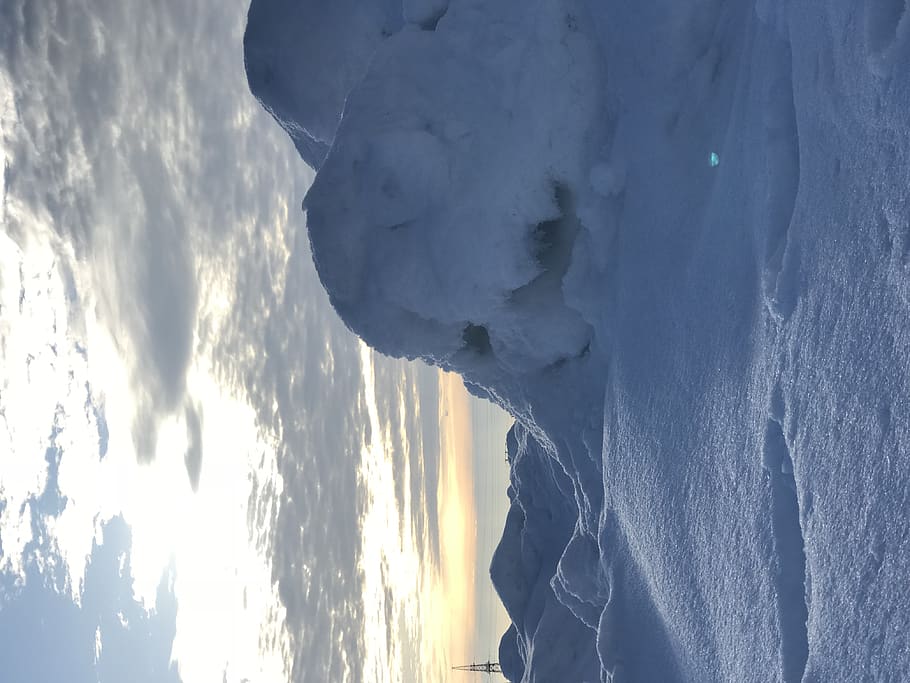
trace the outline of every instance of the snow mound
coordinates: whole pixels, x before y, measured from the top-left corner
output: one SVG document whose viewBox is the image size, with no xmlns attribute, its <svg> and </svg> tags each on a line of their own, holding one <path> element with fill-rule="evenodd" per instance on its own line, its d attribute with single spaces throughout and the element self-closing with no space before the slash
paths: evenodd
<svg viewBox="0 0 910 683">
<path fill-rule="evenodd" d="M 587 624 L 573 613 L 572 606 L 590 605 L 588 596 L 567 601 L 565 574 L 590 575 L 597 557 L 579 551 L 573 535 L 578 515 L 577 507 L 560 492 L 559 485 L 571 486 L 568 478 L 549 455 L 521 425 L 514 425 L 507 437 L 507 450 L 512 467 L 509 493 L 511 504 L 502 538 L 493 558 L 490 570 L 494 585 L 514 625 L 503 637 L 500 646 L 500 661 L 505 675 L 511 680 L 542 681 L 568 680 L 575 681 L 600 681 L 600 666 L 596 653 L 594 623 Z M 554 579 L 559 565 L 562 576 Z"/>
<path fill-rule="evenodd" d="M 503 3 L 466 2 L 450 6 L 434 31 L 405 30 L 378 45 L 365 76 L 349 93 L 332 148 L 305 200 L 314 261 L 334 305 L 350 327 L 372 345 L 389 354 L 423 358 L 486 383 L 497 374 L 531 373 L 582 354 L 592 341 L 592 327 L 567 299 L 562 284 L 573 265 L 573 251 L 583 226 L 577 204 L 587 193 L 587 159 L 595 134 L 603 74 L 595 46 L 569 10 L 571 3 Z"/>
</svg>

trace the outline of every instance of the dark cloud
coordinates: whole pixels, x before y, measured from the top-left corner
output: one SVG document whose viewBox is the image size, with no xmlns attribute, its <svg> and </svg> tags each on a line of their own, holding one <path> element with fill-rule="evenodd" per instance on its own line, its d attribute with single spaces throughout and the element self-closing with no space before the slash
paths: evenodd
<svg viewBox="0 0 910 683">
<path fill-rule="evenodd" d="M 157 378 L 156 394 L 161 411 L 173 411 L 181 402 L 185 389 L 185 375 L 191 357 L 193 329 L 197 302 L 197 287 L 182 210 L 174 196 L 173 185 L 180 180 L 169 172 L 159 154 L 147 151 L 137 151 L 130 163 L 137 176 L 145 210 L 145 223 L 140 229 L 141 243 L 134 265 L 136 298 L 134 304 L 139 317 L 134 334 L 139 338 L 140 348 L 149 350 L 148 356 L 141 359 L 143 376 Z"/>
<path fill-rule="evenodd" d="M 202 417 L 200 408 L 193 405 L 187 405 L 185 412 L 185 419 L 187 427 L 187 438 L 188 444 L 185 456 L 185 464 L 192 489 L 197 491 L 201 472 L 203 454 L 202 449 Z"/>
</svg>

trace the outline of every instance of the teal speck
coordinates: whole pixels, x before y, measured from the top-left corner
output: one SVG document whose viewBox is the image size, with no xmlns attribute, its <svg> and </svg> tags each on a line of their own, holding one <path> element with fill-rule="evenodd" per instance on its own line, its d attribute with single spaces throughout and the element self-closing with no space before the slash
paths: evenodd
<svg viewBox="0 0 910 683">
<path fill-rule="evenodd" d="M 712 168 L 718 166 L 720 162 L 718 154 L 714 152 L 712 152 L 709 159 L 709 163 Z"/>
</svg>

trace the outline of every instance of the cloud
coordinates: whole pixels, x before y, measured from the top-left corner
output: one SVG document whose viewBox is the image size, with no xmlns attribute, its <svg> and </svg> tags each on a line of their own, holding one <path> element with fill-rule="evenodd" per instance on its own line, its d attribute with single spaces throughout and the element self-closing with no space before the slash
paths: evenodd
<svg viewBox="0 0 910 683">
<path fill-rule="evenodd" d="M 94 663 L 97 665 L 103 651 L 103 646 L 101 634 L 101 630 L 100 625 L 96 627 L 95 636 L 94 659 Z"/>
<path fill-rule="evenodd" d="M 200 151 L 192 140 L 180 148 L 180 118 L 191 108 L 180 79 L 167 69 L 176 66 L 152 57 L 153 42 L 144 37 L 141 26 L 162 25 L 162 9 L 137 4 L 138 16 L 115 3 L 29 2 L 5 3 L 6 28 L 0 42 L 12 79 L 22 127 L 14 140 L 9 189 L 36 215 L 46 214 L 55 231 L 74 245 L 76 258 L 88 260 L 105 322 L 133 359 L 134 384 L 144 396 L 136 421 L 138 450 L 145 458 L 153 455 L 157 419 L 181 404 L 192 346 L 196 300 L 195 277 L 185 221 L 193 218 L 193 207 L 177 194 L 186 180 L 187 155 Z M 189 58 L 188 50 L 178 51 L 178 62 Z M 148 101 L 148 91 L 155 91 L 159 98 Z"/>
<path fill-rule="evenodd" d="M 104 452 L 110 436 L 112 459 L 128 427 L 137 455 L 147 461 L 156 455 L 160 424 L 174 416 L 186 425 L 185 475 L 197 487 L 204 468 L 217 467 L 219 453 L 202 451 L 203 408 L 190 383 L 192 365 L 202 356 L 223 385 L 252 402 L 262 427 L 275 435 L 284 490 L 278 501 L 267 492 L 253 492 L 251 528 L 268 530 L 267 544 L 293 642 L 293 680 L 362 680 L 360 517 L 365 506 L 357 471 L 361 448 L 369 438 L 359 362 L 359 343 L 336 317 L 315 274 L 299 203 L 311 179 L 286 137 L 249 94 L 244 77 L 241 46 L 245 4 L 199 3 L 11 0 L 0 4 L 0 70 L 8 70 L 20 123 L 3 133 L 8 150 L 4 187 L 17 212 L 3 223 L 10 241 L 25 246 L 34 242 L 36 223 L 46 224 L 55 259 L 52 266 L 66 283 L 60 315 L 69 315 L 69 329 L 93 368 L 100 365 L 99 349 L 86 344 L 85 321 L 95 317 L 114 341 L 114 351 L 126 361 L 133 422 L 116 418 L 128 411 L 105 401 L 105 383 L 91 379 L 93 425 Z M 413 525 L 434 539 L 435 489 L 421 490 L 421 481 L 436 482 L 435 460 L 407 444 L 436 442 L 431 428 L 406 415 L 404 431 L 395 441 L 396 472 L 412 472 L 396 482 L 399 501 L 410 491 Z M 396 365 L 378 380 L 383 419 L 398 421 Z M 45 437 L 53 420 L 56 400 L 69 386 L 53 386 L 30 424 Z M 101 624 L 103 663 L 118 649 L 124 626 L 117 619 Z M 93 597 L 100 563 L 86 575 L 85 608 Z M 86 627 L 85 655 L 93 659 L 97 622 Z M 113 615 L 124 613 L 135 628 L 143 622 L 125 607 L 108 605 Z M 165 617 L 174 606 L 166 589 L 159 603 Z M 26 521 L 21 546 L 32 541 Z M 38 476 L 47 477 L 48 463 L 40 463 Z M 53 609 L 70 615 L 70 607 L 56 604 Z M 17 540 L 4 537 L 5 551 Z M 76 463 L 75 448 L 64 459 Z"/>
<path fill-rule="evenodd" d="M 203 456 L 202 447 L 202 421 L 201 408 L 193 405 L 187 405 L 185 412 L 185 420 L 187 427 L 187 451 L 185 455 L 185 464 L 190 483 L 194 493 L 198 488 Z"/>
<path fill-rule="evenodd" d="M 440 554 L 437 508 L 437 493 L 439 458 L 439 430 L 437 370 L 419 362 L 410 362 L 393 359 L 376 354 L 374 364 L 377 406 L 381 423 L 391 426 L 386 444 L 392 459 L 395 477 L 395 493 L 401 515 L 408 514 L 418 540 L 425 541 L 430 554 L 428 558 L 438 565 Z M 422 541 L 417 547 L 423 553 L 425 547 Z"/>
<path fill-rule="evenodd" d="M 134 427 L 141 459 L 153 458 L 158 416 L 173 414 L 183 401 L 186 389 L 186 374 L 191 360 L 197 301 L 197 284 L 183 214 L 171 188 L 178 179 L 171 176 L 158 153 L 140 152 L 135 153 L 130 165 L 137 177 L 144 210 L 144 224 L 139 227 L 135 248 L 128 273 L 121 271 L 119 280 L 127 285 L 126 290 L 132 294 L 129 304 L 120 303 L 121 319 L 127 320 L 135 350 L 134 367 L 143 400 Z"/>
<path fill-rule="evenodd" d="M 9 145 L 4 187 L 31 217 L 43 218 L 75 251 L 61 254 L 60 267 L 84 274 L 74 279 L 70 302 L 77 315 L 93 308 L 129 362 L 136 402 L 133 430 L 136 450 L 142 459 L 154 457 L 158 424 L 183 408 L 187 375 L 200 325 L 198 284 L 204 268 L 236 257 L 228 252 L 238 231 L 270 229 L 287 213 L 276 190 L 276 176 L 293 188 L 293 153 L 278 130 L 269 138 L 267 119 L 245 87 L 240 44 L 245 8 L 239 1 L 233 11 L 213 4 L 88 2 L 12 0 L 0 7 L 0 63 L 9 73 L 20 124 L 6 138 Z M 4 226 L 19 245 L 28 242 L 33 220 L 10 220 Z"/>
</svg>

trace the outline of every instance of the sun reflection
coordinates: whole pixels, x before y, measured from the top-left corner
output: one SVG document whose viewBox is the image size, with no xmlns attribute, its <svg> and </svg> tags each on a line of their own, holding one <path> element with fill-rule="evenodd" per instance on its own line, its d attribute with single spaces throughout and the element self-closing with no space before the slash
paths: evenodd
<svg viewBox="0 0 910 683">
<path fill-rule="evenodd" d="M 439 373 L 439 411 L 441 422 L 441 455 L 438 491 L 438 505 L 440 525 L 442 612 L 434 617 L 435 627 L 446 636 L 447 664 L 459 664 L 471 659 L 469 648 L 473 641 L 474 623 L 474 569 L 476 561 L 476 524 L 472 477 L 472 427 L 469 399 L 460 377 L 449 373 Z"/>
</svg>

